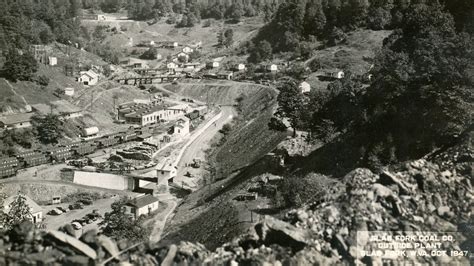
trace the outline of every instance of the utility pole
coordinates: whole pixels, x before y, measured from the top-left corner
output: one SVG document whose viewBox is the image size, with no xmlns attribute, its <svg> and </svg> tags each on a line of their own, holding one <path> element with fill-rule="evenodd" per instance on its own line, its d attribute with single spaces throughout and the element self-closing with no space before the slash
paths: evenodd
<svg viewBox="0 0 474 266">
<path fill-rule="evenodd" d="M 93 101 L 94 93 L 92 90 L 91 92 L 90 106 L 90 110 L 92 110 L 93 106 Z"/>
</svg>

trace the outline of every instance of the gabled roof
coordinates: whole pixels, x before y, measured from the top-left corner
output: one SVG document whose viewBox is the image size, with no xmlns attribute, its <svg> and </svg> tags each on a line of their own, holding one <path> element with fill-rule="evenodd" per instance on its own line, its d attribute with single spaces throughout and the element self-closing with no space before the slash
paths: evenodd
<svg viewBox="0 0 474 266">
<path fill-rule="evenodd" d="M 32 108 L 41 114 L 47 114 L 51 112 L 51 111 L 56 114 L 65 113 L 77 113 L 81 111 L 81 109 L 65 100 L 57 100 L 59 101 L 54 101 L 50 102 L 50 105 L 44 104 L 36 104 L 32 105 Z"/>
<path fill-rule="evenodd" d="M 30 210 L 32 214 L 40 212 L 43 210 L 39 205 L 26 195 L 24 195 L 22 196 L 26 199 L 26 203 L 30 208 Z M 7 212 L 8 212 L 10 208 L 10 204 L 17 198 L 17 195 L 14 195 L 9 197 L 4 200 L 4 211 Z"/>
<path fill-rule="evenodd" d="M 95 72 L 93 70 L 89 70 L 87 71 L 81 72 L 81 75 L 86 75 L 93 79 L 98 78 L 99 75 Z"/>
<path fill-rule="evenodd" d="M 33 113 L 21 113 L 19 114 L 8 115 L 6 116 L 0 117 L 0 122 L 6 125 L 12 125 L 31 121 L 31 117 L 35 114 Z"/>
<path fill-rule="evenodd" d="M 131 200 L 127 203 L 126 204 L 126 205 L 131 206 L 138 208 L 141 208 L 149 205 L 159 201 L 159 200 L 151 195 L 145 195 Z"/>
</svg>

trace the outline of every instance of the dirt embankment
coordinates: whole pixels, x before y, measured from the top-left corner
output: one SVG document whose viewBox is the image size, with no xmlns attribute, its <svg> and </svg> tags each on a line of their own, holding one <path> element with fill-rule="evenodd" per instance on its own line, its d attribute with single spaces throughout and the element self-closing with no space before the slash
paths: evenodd
<svg viewBox="0 0 474 266">
<path fill-rule="evenodd" d="M 230 102 L 239 103 L 236 108 L 239 109 L 239 115 L 233 121 L 230 132 L 225 136 L 225 141 L 213 149 L 208 159 L 214 171 L 215 179 L 222 179 L 187 196 L 177 209 L 174 216 L 165 229 L 162 243 L 173 243 L 181 241 L 190 241 L 202 243 L 212 249 L 253 227 L 252 218 L 249 211 L 250 206 L 245 206 L 233 200 L 237 195 L 243 191 L 243 184 L 250 178 L 263 172 L 271 171 L 271 165 L 259 159 L 277 146 L 287 134 L 268 130 L 267 124 L 274 111 L 276 100 L 276 92 L 270 88 L 230 82 L 223 84 L 206 86 L 193 84 L 180 85 L 166 88 L 188 97 L 199 99 L 200 96 L 209 94 L 212 99 L 221 104 L 226 104 Z M 206 197 L 213 200 L 206 201 Z M 241 97 L 240 101 L 235 99 Z"/>
</svg>

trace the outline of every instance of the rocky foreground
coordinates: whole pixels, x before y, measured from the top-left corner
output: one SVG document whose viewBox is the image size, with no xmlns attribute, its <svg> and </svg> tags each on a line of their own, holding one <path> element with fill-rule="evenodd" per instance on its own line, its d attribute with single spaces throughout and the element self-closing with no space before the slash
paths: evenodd
<svg viewBox="0 0 474 266">
<path fill-rule="evenodd" d="M 384 231 L 391 236 L 406 236 L 419 231 L 450 233 L 455 240 L 437 247 L 427 247 L 428 253 L 434 249 L 472 251 L 474 239 L 471 214 L 473 206 L 473 192 L 471 184 L 472 170 L 467 162 L 472 162 L 473 154 L 469 152 L 450 159 L 453 163 L 437 164 L 423 160 L 409 162 L 395 170 L 385 170 L 380 174 L 376 174 L 367 169 L 356 169 L 343 178 L 343 190 L 330 192 L 324 201 L 310 204 L 304 208 L 290 211 L 283 221 L 268 216 L 263 222 L 256 225 L 254 231 L 240 237 L 211 252 L 199 243 L 182 242 L 178 245 L 164 246 L 148 243 L 140 244 L 130 247 L 124 243 L 117 243 L 102 235 L 98 235 L 94 232 L 87 232 L 78 240 L 71 236 L 75 232 L 67 225 L 60 231 L 37 231 L 31 224 L 23 223 L 8 234 L 3 235 L 0 241 L 0 264 L 41 265 L 89 265 L 93 264 L 176 265 L 235 265 L 239 264 L 252 265 L 312 265 L 357 264 L 379 265 L 390 260 L 406 263 L 413 262 L 432 264 L 444 264 L 469 265 L 469 255 L 455 256 L 409 256 L 383 260 L 363 253 L 370 241 L 366 231 Z"/>
</svg>

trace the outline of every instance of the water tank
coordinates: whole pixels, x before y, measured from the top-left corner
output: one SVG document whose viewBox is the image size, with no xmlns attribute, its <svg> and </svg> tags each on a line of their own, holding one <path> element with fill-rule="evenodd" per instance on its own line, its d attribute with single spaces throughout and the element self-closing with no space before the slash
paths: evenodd
<svg viewBox="0 0 474 266">
<path fill-rule="evenodd" d="M 82 133 L 83 136 L 91 136 L 97 134 L 99 131 L 98 127 L 90 127 L 86 128 L 83 128 Z"/>
</svg>

